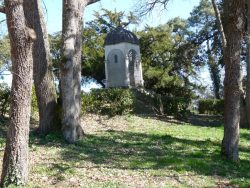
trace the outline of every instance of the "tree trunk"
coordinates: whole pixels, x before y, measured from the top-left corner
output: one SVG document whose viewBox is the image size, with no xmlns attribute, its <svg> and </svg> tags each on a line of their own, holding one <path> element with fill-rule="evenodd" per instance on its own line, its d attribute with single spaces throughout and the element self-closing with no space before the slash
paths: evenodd
<svg viewBox="0 0 250 188">
<path fill-rule="evenodd" d="M 55 86 L 53 82 L 52 61 L 51 61 L 49 44 L 47 31 L 41 6 L 40 0 L 24 0 L 24 2 L 28 6 L 24 6 L 25 10 L 24 9 L 27 22 L 31 25 L 34 25 L 34 29 L 37 35 L 37 39 L 34 43 L 33 50 L 33 61 L 34 71 L 33 75 L 35 88 L 37 99 L 39 111 L 39 126 L 38 131 L 42 134 L 47 134 L 50 130 L 55 129 L 55 125 L 57 124 L 57 115 L 56 110 L 57 98 Z M 29 16 L 31 11 L 33 11 L 33 17 Z"/>
<path fill-rule="evenodd" d="M 62 129 L 65 140 L 69 143 L 74 143 L 78 139 L 82 137 L 84 133 L 81 124 L 80 120 L 81 104 L 81 60 L 82 42 L 83 16 L 83 12 L 87 6 L 100 0 L 63 0 L 63 21 L 62 40 L 63 44 L 62 51 L 62 61 L 60 69 L 61 71 L 61 78 L 62 100 L 63 117 L 62 118 Z"/>
<path fill-rule="evenodd" d="M 1 181 L 1 186 L 7 186 L 11 184 L 18 185 L 26 183 L 28 179 L 28 150 L 29 128 L 31 105 L 30 106 L 31 98 L 32 74 L 32 43 L 36 36 L 34 30 L 26 26 L 26 23 L 23 8 L 23 3 L 16 0 L 4 0 L 8 28 L 11 46 L 11 50 L 12 70 L 13 76 L 11 92 L 11 97 L 10 118 L 3 163 Z"/>
<path fill-rule="evenodd" d="M 241 46 L 243 34 L 244 26 L 244 22 L 245 0 L 226 0 L 223 2 L 224 10 L 225 23 L 224 27 L 225 35 L 227 40 L 227 44 L 224 53 L 225 73 L 224 88 L 225 102 L 224 133 L 224 137 L 222 142 L 222 146 L 221 153 L 228 158 L 236 161 L 239 159 L 238 152 L 239 132 L 240 110 L 240 103 L 242 78 L 241 73 Z"/>
<path fill-rule="evenodd" d="M 61 78 L 62 100 L 62 106 L 63 110 L 62 125 L 63 134 L 66 141 L 70 143 L 74 143 L 77 139 L 83 137 L 83 130 L 81 126 L 80 117 L 80 110 L 81 80 L 81 64 L 82 30 L 83 24 L 82 20 L 84 7 L 84 2 L 80 0 L 63 0 L 63 22 L 62 39 L 63 43 L 61 71 Z"/>
<path fill-rule="evenodd" d="M 247 119 L 246 123 L 244 127 L 249 128 L 250 128 L 250 0 L 246 0 L 247 4 L 247 29 L 246 33 L 247 51 L 247 57 L 246 61 L 247 67 L 246 72 L 247 70 L 247 75 L 246 92 L 246 99 L 245 97 L 246 106 L 245 104 L 246 110 L 246 115 Z"/>
</svg>

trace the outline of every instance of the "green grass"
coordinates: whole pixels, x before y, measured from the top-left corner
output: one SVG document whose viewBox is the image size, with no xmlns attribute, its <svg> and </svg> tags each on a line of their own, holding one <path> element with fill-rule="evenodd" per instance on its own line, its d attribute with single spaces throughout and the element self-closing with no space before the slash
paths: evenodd
<svg viewBox="0 0 250 188">
<path fill-rule="evenodd" d="M 131 116 L 126 116 L 102 121 L 105 127 L 92 124 L 94 131 L 88 133 L 84 138 L 73 145 L 69 145 L 64 142 L 60 134 L 52 134 L 42 138 L 38 138 L 32 135 L 30 141 L 31 165 L 30 182 L 28 187 L 127 187 L 215 187 L 232 185 L 242 187 L 250 187 L 250 130 L 241 130 L 240 151 L 240 163 L 234 163 L 220 157 L 220 144 L 222 139 L 223 131 L 223 127 L 208 127 L 194 126 L 186 124 L 174 124 L 150 118 Z M 89 129 L 86 125 L 85 129 Z"/>
</svg>

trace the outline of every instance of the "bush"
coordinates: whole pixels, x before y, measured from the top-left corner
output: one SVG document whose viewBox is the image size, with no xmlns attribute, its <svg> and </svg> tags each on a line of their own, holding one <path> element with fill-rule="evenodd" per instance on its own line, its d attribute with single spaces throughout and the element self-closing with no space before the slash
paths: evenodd
<svg viewBox="0 0 250 188">
<path fill-rule="evenodd" d="M 9 111 L 10 103 L 11 92 L 9 87 L 5 84 L 0 84 L 0 115 L 3 116 L 7 115 L 8 111 Z M 32 116 L 35 116 L 33 115 L 38 114 L 38 107 L 37 100 L 34 87 L 33 85 L 32 90 L 32 95 L 31 108 Z"/>
<path fill-rule="evenodd" d="M 164 114 L 173 116 L 177 118 L 185 118 L 189 112 L 189 108 L 191 101 L 191 99 L 180 97 L 171 97 L 165 96 L 144 90 L 138 90 L 134 93 L 136 93 L 136 96 L 137 100 L 140 100 L 144 102 L 145 106 L 149 106 L 152 108 L 153 108 L 154 113 L 162 115 Z M 140 110 L 141 109 L 143 108 L 139 106 Z"/>
<path fill-rule="evenodd" d="M 10 94 L 11 96 L 10 88 L 5 84 L 0 84 L 0 115 L 3 116 L 7 115 L 7 114 L 9 110 L 10 104 Z"/>
<path fill-rule="evenodd" d="M 191 101 L 188 99 L 187 99 L 180 97 L 164 97 L 163 95 L 162 100 L 164 111 L 167 115 L 171 115 L 177 118 L 184 118 L 188 115 L 189 111 L 189 106 Z"/>
<path fill-rule="evenodd" d="M 133 92 L 132 91 L 128 89 L 123 89 L 114 88 L 110 89 L 96 89 L 91 91 L 91 93 L 82 95 L 82 113 L 93 113 L 112 116 L 119 115 L 127 114 L 133 110 L 134 96 Z"/>
<path fill-rule="evenodd" d="M 199 101 L 198 108 L 200 114 L 206 114 L 221 115 L 223 114 L 224 106 L 224 100 L 212 99 L 203 99 Z"/>
<path fill-rule="evenodd" d="M 161 96 L 161 95 L 141 89 L 96 89 L 90 93 L 82 95 L 82 114 L 89 113 L 93 113 L 112 116 L 126 114 L 132 112 L 140 114 L 145 114 L 149 113 L 150 114 L 154 113 L 163 115 L 164 114 L 171 115 L 180 118 L 186 117 L 187 113 L 189 112 L 188 108 L 190 103 L 190 101 L 184 98 L 170 97 Z"/>
</svg>

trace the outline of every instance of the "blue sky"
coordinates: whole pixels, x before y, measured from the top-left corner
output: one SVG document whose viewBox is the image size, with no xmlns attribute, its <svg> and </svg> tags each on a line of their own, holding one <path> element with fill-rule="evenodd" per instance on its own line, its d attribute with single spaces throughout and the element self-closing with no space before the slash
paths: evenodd
<svg viewBox="0 0 250 188">
<path fill-rule="evenodd" d="M 159 24 L 165 23 L 171 18 L 179 16 L 183 18 L 187 18 L 192 10 L 194 6 L 198 6 L 199 0 L 170 0 L 166 11 L 159 8 L 154 11 L 151 15 L 146 17 L 142 19 L 142 23 L 138 26 L 141 30 L 145 24 L 155 26 Z M 101 1 L 91 5 L 87 7 L 85 13 L 84 17 L 85 22 L 93 19 L 93 15 L 94 11 L 100 11 L 101 8 L 112 10 L 123 11 L 128 12 L 135 9 L 137 5 L 136 4 L 137 0 L 101 0 Z M 46 12 L 45 19 L 47 23 L 48 28 L 48 32 L 51 34 L 55 32 L 60 31 L 62 27 L 62 0 L 43 0 L 45 7 Z"/>
<path fill-rule="evenodd" d="M 142 23 L 138 26 L 138 29 L 142 29 L 146 24 L 153 26 L 157 26 L 157 25 L 166 23 L 170 19 L 178 16 L 184 18 L 188 18 L 190 13 L 194 7 L 198 5 L 200 0 L 170 0 L 166 10 L 162 10 L 162 8 L 158 8 L 154 10 L 152 14 L 146 17 L 142 18 Z M 135 10 L 138 1 L 144 1 L 142 0 L 99 0 L 101 1 L 87 7 L 85 11 L 84 18 L 85 22 L 92 20 L 94 11 L 99 11 L 103 8 L 111 10 L 123 11 L 127 12 Z M 43 4 L 45 15 L 45 20 L 47 24 L 48 33 L 52 34 L 57 31 L 61 31 L 62 25 L 62 0 L 40 0 Z M 0 35 L 4 35 L 7 34 L 6 23 L 2 22 L 0 25 Z M 5 15 L 0 13 L 0 21 L 5 20 Z"/>
</svg>

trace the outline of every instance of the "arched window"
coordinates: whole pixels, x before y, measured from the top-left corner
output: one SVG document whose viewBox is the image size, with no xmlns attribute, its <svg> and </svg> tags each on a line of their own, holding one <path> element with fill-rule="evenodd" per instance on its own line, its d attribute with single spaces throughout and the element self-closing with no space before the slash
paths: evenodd
<svg viewBox="0 0 250 188">
<path fill-rule="evenodd" d="M 118 63 L 118 56 L 116 55 L 114 55 L 114 62 L 117 63 Z"/>
</svg>

